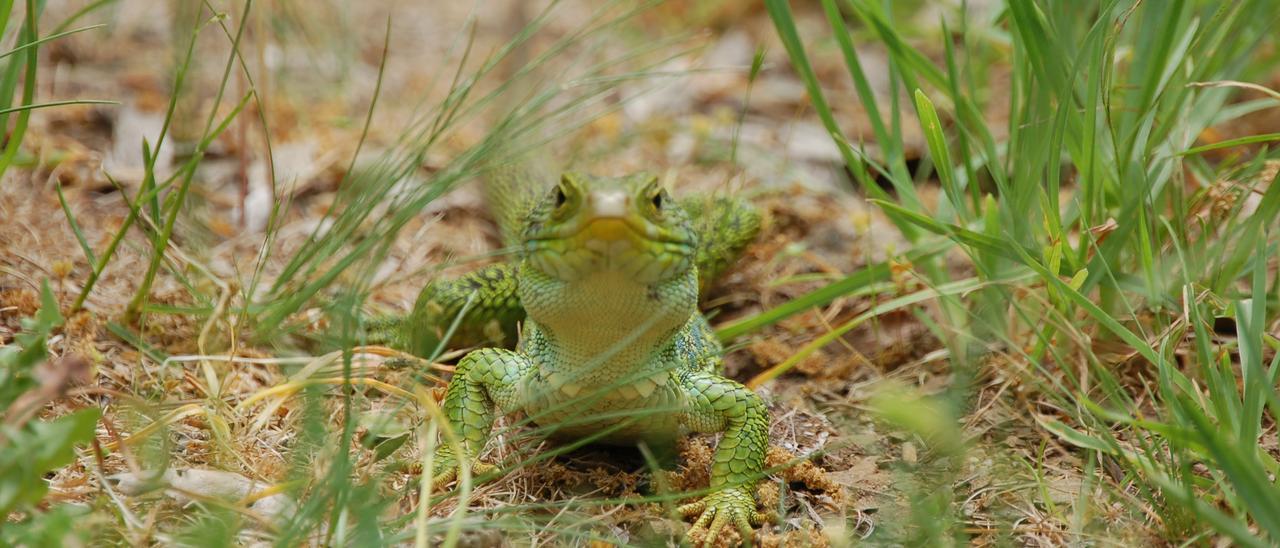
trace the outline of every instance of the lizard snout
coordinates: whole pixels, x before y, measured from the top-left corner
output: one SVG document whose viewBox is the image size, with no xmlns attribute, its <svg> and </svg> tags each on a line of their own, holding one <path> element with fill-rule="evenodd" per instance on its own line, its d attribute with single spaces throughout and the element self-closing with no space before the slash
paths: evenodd
<svg viewBox="0 0 1280 548">
<path fill-rule="evenodd" d="M 593 219 L 610 218 L 625 218 L 629 212 L 629 204 L 630 198 L 623 189 L 593 190 L 588 195 L 589 216 Z"/>
</svg>

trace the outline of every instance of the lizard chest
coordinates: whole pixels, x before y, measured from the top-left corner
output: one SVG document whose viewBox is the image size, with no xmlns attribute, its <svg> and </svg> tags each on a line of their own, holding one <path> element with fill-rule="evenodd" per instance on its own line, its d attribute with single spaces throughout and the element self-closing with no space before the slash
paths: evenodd
<svg viewBox="0 0 1280 548">
<path fill-rule="evenodd" d="M 683 434 L 681 419 L 686 402 L 674 373 L 666 370 L 605 379 L 584 375 L 580 376 L 540 367 L 537 372 L 526 379 L 523 388 L 526 414 L 532 422 L 546 429 L 551 437 L 572 440 L 588 439 L 592 442 L 614 445 L 632 445 L 640 441 L 662 445 L 669 444 Z"/>
</svg>

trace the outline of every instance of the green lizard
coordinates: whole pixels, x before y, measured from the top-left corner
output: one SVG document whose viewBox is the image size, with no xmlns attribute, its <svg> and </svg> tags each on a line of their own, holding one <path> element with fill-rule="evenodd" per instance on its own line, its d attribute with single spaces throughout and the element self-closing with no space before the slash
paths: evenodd
<svg viewBox="0 0 1280 548">
<path fill-rule="evenodd" d="M 512 168 L 489 175 L 485 187 L 505 240 L 519 250 L 517 262 L 490 266 L 455 279 L 436 282 L 423 289 L 410 316 L 401 322 L 399 345 L 419 355 L 428 355 L 457 316 L 462 317 L 453 340 L 511 342 L 522 319 L 518 349 L 484 348 L 468 353 L 457 366 L 442 409 L 461 444 L 437 446 L 432 472 L 437 486 L 456 479 L 462 458 L 473 463 L 488 440 L 496 412 L 525 412 L 533 422 L 553 430 L 552 437 L 574 439 L 592 436 L 601 444 L 667 446 L 687 432 L 723 433 L 713 461 L 710 495 L 678 509 L 683 516 L 699 516 L 691 530 L 705 528 L 711 541 L 730 523 L 747 535 L 763 518 L 756 510 L 754 487 L 761 475 L 767 444 L 768 416 L 763 399 L 742 385 L 720 375 L 722 347 L 698 307 L 699 290 L 730 264 L 759 231 L 760 215 L 742 199 L 697 197 L 675 202 L 653 175 L 610 178 L 567 173 L 551 188 L 525 173 Z"/>
</svg>

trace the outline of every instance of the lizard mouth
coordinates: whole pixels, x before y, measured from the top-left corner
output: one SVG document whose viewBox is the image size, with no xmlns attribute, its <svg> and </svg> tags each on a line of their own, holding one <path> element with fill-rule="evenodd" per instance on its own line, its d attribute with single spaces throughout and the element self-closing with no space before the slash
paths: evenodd
<svg viewBox="0 0 1280 548">
<path fill-rule="evenodd" d="M 692 267 L 694 244 L 656 225 L 622 217 L 595 217 L 534 237 L 526 238 L 525 245 L 526 257 L 541 270 L 563 280 L 573 280 L 594 272 L 619 272 L 646 283 L 656 282 L 676 276 Z"/>
<path fill-rule="evenodd" d="M 560 241 L 629 241 L 639 247 L 655 244 L 670 248 L 674 251 L 679 248 L 687 249 L 691 252 L 694 246 L 693 242 L 655 224 L 623 217 L 603 216 L 583 220 L 570 226 L 564 226 L 525 238 L 526 245 L 537 245 L 541 243 Z"/>
</svg>

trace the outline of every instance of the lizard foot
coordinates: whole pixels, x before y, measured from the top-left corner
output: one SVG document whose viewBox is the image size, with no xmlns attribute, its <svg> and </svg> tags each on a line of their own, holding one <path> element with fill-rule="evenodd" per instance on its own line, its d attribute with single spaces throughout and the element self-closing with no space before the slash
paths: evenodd
<svg viewBox="0 0 1280 548">
<path fill-rule="evenodd" d="M 740 486 L 728 488 L 715 492 L 696 502 L 677 507 L 677 511 L 684 517 L 699 516 L 693 526 L 686 534 L 686 540 L 693 542 L 692 532 L 705 527 L 704 546 L 712 546 L 726 526 L 732 523 L 739 531 L 744 544 L 750 544 L 753 526 L 760 525 L 766 520 L 766 516 L 756 511 L 756 503 L 749 488 Z"/>
<path fill-rule="evenodd" d="M 456 457 L 449 451 L 437 450 L 433 459 L 432 484 L 436 490 L 461 476 L 461 465 Z M 474 478 L 496 470 L 495 466 L 475 460 L 471 465 L 471 476 Z"/>
</svg>

